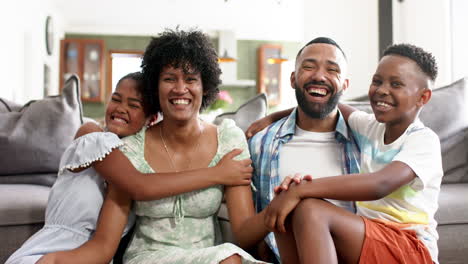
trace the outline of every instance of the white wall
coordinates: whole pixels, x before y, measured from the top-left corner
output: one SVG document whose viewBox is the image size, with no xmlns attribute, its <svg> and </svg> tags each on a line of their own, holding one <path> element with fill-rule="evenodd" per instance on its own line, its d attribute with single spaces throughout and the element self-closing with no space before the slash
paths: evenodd
<svg viewBox="0 0 468 264">
<path fill-rule="evenodd" d="M 59 8 L 64 11 L 68 21 L 66 28 L 67 32 L 82 33 L 99 33 L 106 32 L 110 34 L 141 35 L 154 35 L 167 28 L 173 28 L 180 24 L 183 28 L 190 27 L 197 27 L 205 31 L 232 30 L 238 39 L 275 40 L 281 40 L 300 41 L 303 36 L 303 15 L 302 11 L 304 0 L 204 0 L 200 1 L 184 0 L 136 0 L 129 4 L 128 0 L 91 0 L 69 1 L 54 0 Z M 84 18 L 82 14 L 87 14 Z"/>
<path fill-rule="evenodd" d="M 448 84 L 452 82 L 451 38 L 450 25 L 450 0 L 406 0 L 400 3 L 398 0 L 393 0 L 393 38 L 395 43 L 410 43 L 419 46 L 433 54 L 437 60 L 439 72 L 436 82 L 436 87 Z"/>
<path fill-rule="evenodd" d="M 12 100 L 19 103 L 24 103 L 33 99 L 39 99 L 43 97 L 43 72 L 44 64 L 48 64 L 51 69 L 51 90 L 52 94 L 58 94 L 59 46 L 59 39 L 64 36 L 61 27 L 61 17 L 56 12 L 50 2 L 45 0 L 40 1 L 17 0 L 2 4 L 1 23 L 1 31 L 5 39 L 1 40 L 0 70 L 2 82 L 0 97 Z M 52 56 L 47 55 L 45 40 L 45 22 L 48 15 L 52 16 L 54 20 L 54 28 L 56 33 L 54 47 L 54 51 Z"/>
<path fill-rule="evenodd" d="M 467 31 L 468 23 L 468 1 L 464 0 L 452 0 L 451 10 L 452 34 L 452 55 L 451 57 L 453 61 L 452 66 L 452 80 L 455 81 L 464 77 L 468 77 L 468 35 Z"/>
<path fill-rule="evenodd" d="M 366 94 L 370 83 L 371 77 L 375 70 L 378 60 L 378 0 L 330 0 L 326 1 L 305 1 L 304 10 L 304 31 L 305 43 L 316 37 L 323 36 L 330 37 L 336 41 L 348 56 L 350 86 L 347 92 L 344 94 L 344 98 L 351 98 Z"/>
</svg>

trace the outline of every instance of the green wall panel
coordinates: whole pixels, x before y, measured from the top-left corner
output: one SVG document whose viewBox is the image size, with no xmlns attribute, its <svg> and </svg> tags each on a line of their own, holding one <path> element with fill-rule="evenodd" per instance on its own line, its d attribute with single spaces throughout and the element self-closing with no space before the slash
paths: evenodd
<svg viewBox="0 0 468 264">
<path fill-rule="evenodd" d="M 255 40 L 237 40 L 237 78 L 240 80 L 257 80 L 257 49 L 264 44 L 278 44 L 283 46 L 283 55 L 290 60 L 294 60 L 297 52 L 301 48 L 302 44 L 298 42 L 270 41 Z M 139 50 L 144 51 L 147 45 L 151 41 L 151 36 L 130 36 L 108 35 L 78 34 L 66 34 L 64 38 L 75 38 L 98 39 L 104 40 L 105 46 L 105 55 L 110 49 L 117 50 Z M 221 86 L 219 90 L 227 90 L 233 99 L 233 104 L 226 107 L 225 111 L 235 111 L 243 102 L 256 95 L 257 91 L 256 86 Z M 103 119 L 105 108 L 105 103 L 83 103 L 84 113 L 85 116 L 97 119 Z M 212 39 L 214 47 L 217 47 L 218 41 L 217 37 Z"/>
</svg>

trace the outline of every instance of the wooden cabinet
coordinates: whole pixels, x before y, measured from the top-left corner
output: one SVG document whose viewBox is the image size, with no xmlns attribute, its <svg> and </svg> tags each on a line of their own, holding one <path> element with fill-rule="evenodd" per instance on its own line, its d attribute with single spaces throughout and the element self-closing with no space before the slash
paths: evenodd
<svg viewBox="0 0 468 264">
<path fill-rule="evenodd" d="M 80 79 L 81 97 L 83 102 L 103 102 L 105 94 L 104 81 L 104 43 L 102 40 L 90 39 L 65 39 L 61 41 L 60 68 L 60 89 L 63 88 L 64 83 L 71 74 L 77 74 Z"/>
</svg>

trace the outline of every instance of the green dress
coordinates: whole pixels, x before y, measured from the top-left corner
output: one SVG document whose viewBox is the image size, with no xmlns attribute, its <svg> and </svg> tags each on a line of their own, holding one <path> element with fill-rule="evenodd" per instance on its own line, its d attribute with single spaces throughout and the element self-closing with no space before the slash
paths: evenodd
<svg viewBox="0 0 468 264">
<path fill-rule="evenodd" d="M 236 245 L 229 243 L 220 244 L 220 230 L 217 218 L 217 213 L 220 207 L 223 196 L 224 188 L 221 184 L 212 187 L 152 201 L 136 201 L 134 209 L 137 216 L 137 221 L 134 234 L 124 257 L 124 262 L 129 264 L 160 263 L 217 263 L 234 254 L 242 256 L 242 263 L 264 263 L 256 260 Z M 215 156 L 208 166 L 215 166 L 223 156 L 234 148 L 240 148 L 244 150 L 237 158 L 242 159 L 249 158 L 247 143 L 241 129 L 235 126 L 234 121 L 226 119 L 218 128 L 218 148 Z M 145 127 L 138 133 L 124 139 L 125 145 L 122 150 L 138 170 L 144 173 L 154 172 L 144 158 Z"/>
</svg>

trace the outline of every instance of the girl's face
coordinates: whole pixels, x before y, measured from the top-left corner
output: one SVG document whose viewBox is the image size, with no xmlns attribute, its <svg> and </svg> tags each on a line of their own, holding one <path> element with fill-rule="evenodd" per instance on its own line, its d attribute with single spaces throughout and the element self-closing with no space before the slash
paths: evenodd
<svg viewBox="0 0 468 264">
<path fill-rule="evenodd" d="M 171 66 L 165 66 L 160 74 L 159 83 L 159 97 L 161 109 L 165 119 L 173 119 L 181 121 L 186 121 L 198 117 L 202 102 L 203 94 L 203 87 L 200 73 L 192 72 L 186 73 L 180 68 L 175 68 Z"/>
<path fill-rule="evenodd" d="M 146 118 L 143 106 L 141 95 L 138 91 L 137 86 L 137 82 L 131 79 L 123 79 L 117 86 L 107 106 L 105 118 L 106 124 L 108 131 L 115 133 L 120 137 L 123 137 L 134 134 L 140 130 L 146 122 Z"/>
</svg>

